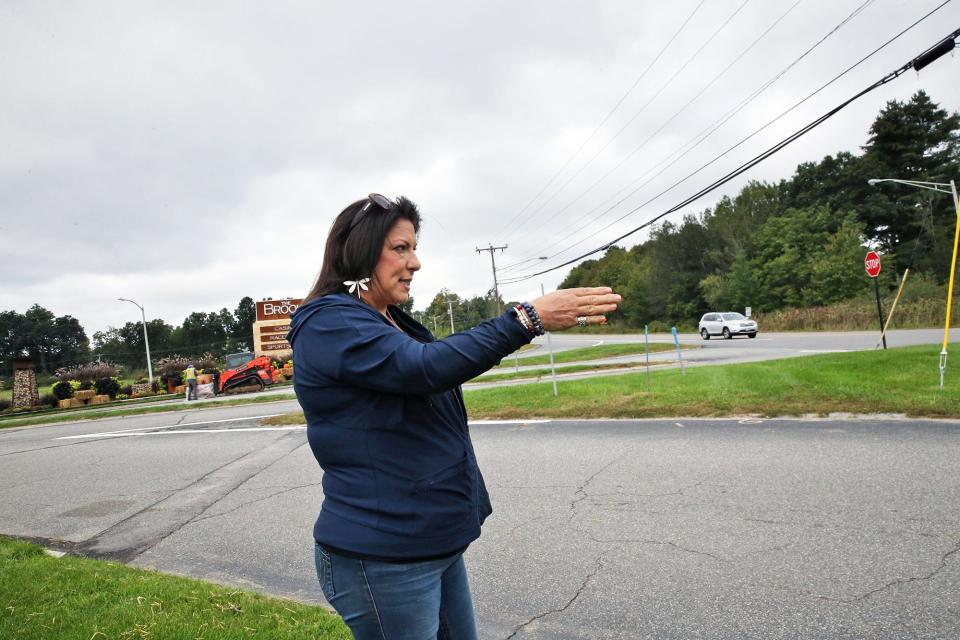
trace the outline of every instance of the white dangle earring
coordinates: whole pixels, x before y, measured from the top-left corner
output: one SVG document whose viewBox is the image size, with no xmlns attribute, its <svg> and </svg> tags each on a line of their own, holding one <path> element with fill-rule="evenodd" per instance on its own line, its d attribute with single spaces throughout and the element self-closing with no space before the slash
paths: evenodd
<svg viewBox="0 0 960 640">
<path fill-rule="evenodd" d="M 363 278 L 355 281 L 349 280 L 343 282 L 344 286 L 348 287 L 348 293 L 352 294 L 355 293 L 360 300 L 360 290 L 366 291 L 370 290 L 367 285 L 370 281 L 370 278 Z"/>
</svg>

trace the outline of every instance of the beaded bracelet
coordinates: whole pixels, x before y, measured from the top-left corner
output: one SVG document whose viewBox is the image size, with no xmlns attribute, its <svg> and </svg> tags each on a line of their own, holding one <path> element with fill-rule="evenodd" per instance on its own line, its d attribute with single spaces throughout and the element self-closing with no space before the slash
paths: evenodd
<svg viewBox="0 0 960 640">
<path fill-rule="evenodd" d="M 511 309 L 519 323 L 532 335 L 536 335 L 533 323 L 527 315 L 525 310 L 519 305 L 515 305 Z"/>
<path fill-rule="evenodd" d="M 523 302 L 519 304 L 524 310 L 531 321 L 533 325 L 535 335 L 544 335 L 545 331 L 541 320 L 535 308 L 528 302 Z"/>
</svg>

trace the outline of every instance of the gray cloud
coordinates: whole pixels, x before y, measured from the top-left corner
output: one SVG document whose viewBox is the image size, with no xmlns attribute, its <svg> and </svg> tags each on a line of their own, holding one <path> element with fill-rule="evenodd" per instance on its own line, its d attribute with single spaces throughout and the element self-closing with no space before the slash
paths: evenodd
<svg viewBox="0 0 960 640">
<path fill-rule="evenodd" d="M 579 146 L 698 3 L 690 2 L 487 3 L 247 3 L 81 3 L 9 2 L 0 7 L 0 141 L 0 234 L 6 254 L 0 277 L 0 308 L 24 309 L 33 302 L 79 317 L 89 332 L 131 319 L 116 297 L 134 297 L 154 315 L 178 324 L 189 311 L 233 307 L 240 298 L 302 294 L 319 267 L 325 231 L 342 206 L 370 191 L 407 195 L 420 203 L 426 218 L 414 296 L 423 306 L 442 285 L 472 296 L 490 287 L 489 259 L 472 250 L 489 242 L 511 244 L 502 264 L 535 254 L 592 217 L 591 210 L 650 169 L 781 69 L 862 2 L 802 2 L 751 53 L 637 154 L 586 195 L 582 193 L 659 127 L 793 3 L 751 1 L 666 91 L 567 187 L 514 233 L 498 234 Z M 627 203 L 639 202 L 693 170 L 938 4 L 932 1 L 877 0 L 704 144 Z M 583 246 L 589 247 L 641 222 L 909 59 L 954 28 L 960 13 L 952 4 L 870 62 L 697 178 Z M 742 178 L 775 179 L 789 176 L 796 164 L 863 144 L 870 120 L 887 99 L 904 99 L 921 87 L 948 109 L 960 105 L 953 58 L 945 58 L 919 76 L 909 73 Z M 592 156 L 742 2 L 707 2 L 665 55 L 565 174 Z M 538 281 L 510 287 L 509 297 L 533 296 Z M 697 212 L 738 187 L 739 181 L 688 209 Z M 543 279 L 555 287 L 564 272 Z"/>
</svg>

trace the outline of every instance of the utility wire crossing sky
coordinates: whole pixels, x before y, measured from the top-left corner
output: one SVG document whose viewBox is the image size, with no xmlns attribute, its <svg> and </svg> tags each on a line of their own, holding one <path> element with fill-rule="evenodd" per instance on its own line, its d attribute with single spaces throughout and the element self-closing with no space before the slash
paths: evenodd
<svg viewBox="0 0 960 640">
<path fill-rule="evenodd" d="M 960 103 L 954 56 L 876 88 L 770 157 L 703 197 L 693 197 L 936 43 L 960 23 L 958 3 L 940 0 L 785 0 L 602 1 L 585 5 L 491 0 L 480 5 L 369 3 L 314 5 L 281 1 L 266 7 L 213 2 L 191 7 L 136 3 L 4 3 L 0 8 L 0 90 L 11 99 L 0 101 L 0 234 L 6 254 L 0 277 L 0 308 L 24 312 L 32 303 L 79 319 L 88 333 L 139 320 L 139 310 L 116 299 L 133 299 L 153 318 L 179 325 L 190 312 L 234 308 L 241 297 L 302 297 L 317 277 L 327 230 L 341 208 L 371 192 L 411 197 L 425 216 L 418 251 L 423 267 L 413 280 L 414 307 L 422 310 L 442 287 L 464 296 L 483 295 L 492 285 L 488 256 L 476 247 L 507 246 L 497 257 L 502 296 L 529 300 L 560 283 L 571 267 L 554 268 L 635 229 L 670 209 L 663 221 L 702 211 L 750 181 L 788 178 L 798 164 L 845 150 L 857 153 L 877 112 L 890 100 L 906 100 L 921 88 L 943 107 L 955 111 Z M 678 206 L 656 200 L 671 192 Z M 623 240 L 642 242 L 643 231 Z"/>
</svg>

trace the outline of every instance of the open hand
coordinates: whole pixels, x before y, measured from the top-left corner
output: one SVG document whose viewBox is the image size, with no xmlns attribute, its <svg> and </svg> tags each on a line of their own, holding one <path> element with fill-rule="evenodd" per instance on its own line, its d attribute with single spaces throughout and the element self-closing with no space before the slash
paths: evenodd
<svg viewBox="0 0 960 640">
<path fill-rule="evenodd" d="M 608 287 L 584 287 L 558 290 L 531 301 L 539 316 L 545 331 L 556 331 L 578 326 L 578 318 L 586 318 L 586 324 L 593 325 L 606 324 L 607 320 L 605 314 L 615 311 L 622 298 Z"/>
</svg>

